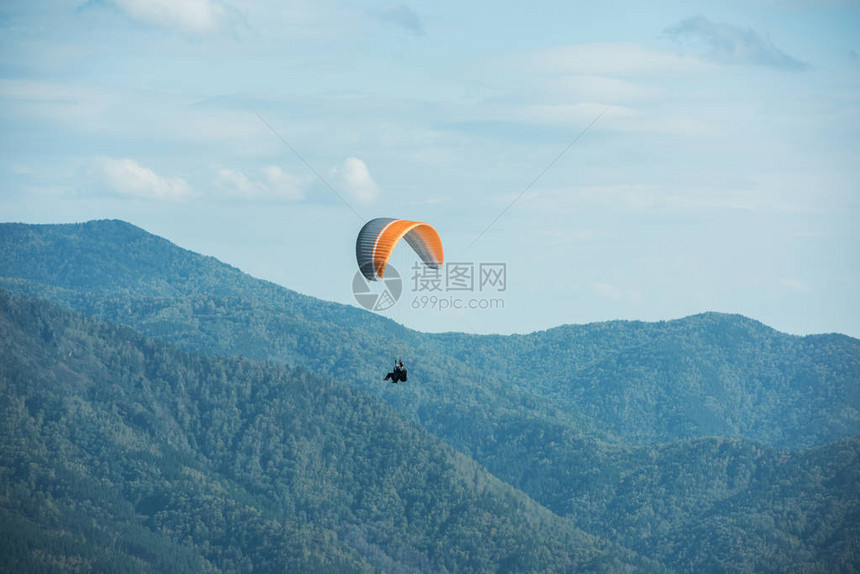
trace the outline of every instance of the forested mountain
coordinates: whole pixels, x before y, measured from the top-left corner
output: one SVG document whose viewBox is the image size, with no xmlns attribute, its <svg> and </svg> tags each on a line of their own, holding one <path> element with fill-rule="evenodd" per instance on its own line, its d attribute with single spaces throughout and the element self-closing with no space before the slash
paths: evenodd
<svg viewBox="0 0 860 574">
<path fill-rule="evenodd" d="M 565 326 L 538 333 L 505 337 L 479 337 L 456 334 L 436 336 L 452 354 L 498 371 L 507 383 L 531 391 L 566 409 L 578 408 L 609 426 L 618 435 L 630 442 L 649 444 L 709 435 L 733 436 L 791 448 L 820 445 L 860 432 L 860 340 L 837 334 L 800 337 L 785 335 L 743 316 L 708 313 L 679 320 L 656 323 L 618 321 L 580 326 Z"/>
<path fill-rule="evenodd" d="M 179 571 L 477 571 L 660 570 L 652 563 L 577 530 L 571 521 L 557 517 L 381 403 L 343 385 L 302 371 L 238 358 L 202 358 L 141 337 L 130 329 L 97 322 L 39 301 L 13 298 L 0 290 L 0 474 L 3 488 L 0 504 L 4 534 L 0 547 L 0 570 L 21 572 L 50 570 Z"/>
<path fill-rule="evenodd" d="M 615 322 L 563 327 L 527 335 L 483 336 L 456 334 L 429 335 L 407 330 L 380 316 L 347 306 L 324 302 L 251 277 L 230 266 L 183 249 L 122 221 L 95 221 L 82 224 L 56 225 L 0 224 L 0 286 L 30 296 L 41 296 L 101 318 L 130 325 L 144 333 L 201 353 L 232 354 L 311 367 L 361 386 L 369 386 L 396 347 L 410 358 L 410 369 L 424 381 L 450 386 L 445 394 L 479 394 L 490 385 L 495 402 L 504 397 L 512 408 L 530 402 L 554 416 L 566 416 L 591 433 L 644 444 L 714 435 L 734 436 L 792 448 L 818 445 L 860 433 L 860 341 L 840 335 L 789 337 L 745 317 L 711 313 L 663 323 Z M 435 395 L 411 397 L 403 409 L 434 408 Z M 457 385 L 448 382 L 456 372 Z"/>
<path fill-rule="evenodd" d="M 617 322 L 563 327 L 529 335 L 485 336 L 417 333 L 355 308 L 323 302 L 250 277 L 229 266 L 182 249 L 121 221 L 54 226 L 0 225 L 0 286 L 28 296 L 39 296 L 195 352 L 212 356 L 235 355 L 309 369 L 347 384 L 364 400 L 374 395 L 559 516 L 567 518 L 590 533 L 611 540 L 676 570 L 852 571 L 858 569 L 858 446 L 855 438 L 860 432 L 860 341 L 840 335 L 792 337 L 740 316 L 708 314 L 662 323 Z M 393 388 L 378 381 L 396 346 L 410 361 L 410 383 Z"/>
</svg>

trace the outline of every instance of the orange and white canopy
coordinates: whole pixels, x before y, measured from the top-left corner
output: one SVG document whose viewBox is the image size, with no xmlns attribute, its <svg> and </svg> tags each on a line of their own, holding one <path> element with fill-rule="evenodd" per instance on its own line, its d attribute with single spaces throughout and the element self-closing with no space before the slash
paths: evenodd
<svg viewBox="0 0 860 574">
<path fill-rule="evenodd" d="M 436 269 L 441 268 L 443 261 L 443 251 L 441 239 L 436 230 L 428 224 L 420 222 L 389 218 L 377 218 L 367 222 L 359 232 L 356 242 L 356 255 L 358 266 L 365 278 L 371 281 L 382 278 L 389 258 L 400 239 L 405 237 L 407 242 L 427 266 Z"/>
</svg>

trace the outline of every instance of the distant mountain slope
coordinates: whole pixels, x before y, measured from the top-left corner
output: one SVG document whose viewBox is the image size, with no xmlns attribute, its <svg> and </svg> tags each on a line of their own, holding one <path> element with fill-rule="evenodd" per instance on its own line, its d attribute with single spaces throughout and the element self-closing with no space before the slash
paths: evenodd
<svg viewBox="0 0 860 574">
<path fill-rule="evenodd" d="M 382 395 L 411 417 L 433 412 L 445 417 L 452 399 L 468 406 L 489 387 L 499 405 L 566 420 L 584 431 L 610 439 L 651 443 L 713 435 L 734 436 L 786 447 L 806 447 L 860 434 L 860 341 L 840 335 L 801 337 L 787 336 L 741 316 L 708 314 L 662 323 L 617 322 L 562 327 L 528 335 L 480 336 L 457 334 L 430 335 L 411 331 L 373 313 L 308 297 L 243 274 L 235 268 L 185 250 L 119 220 L 67 225 L 0 224 L 0 286 L 31 296 L 42 296 L 101 318 L 121 322 L 194 351 L 211 354 L 235 354 L 305 366 L 365 388 L 380 389 L 375 383 L 394 349 L 404 350 L 415 378 L 443 392 L 426 393 L 414 384 L 414 394 Z M 441 422 L 424 417 L 428 427 Z"/>
<path fill-rule="evenodd" d="M 304 372 L 237 359 L 201 358 L 143 338 L 129 329 L 96 322 L 45 303 L 12 297 L 0 291 L 0 476 L 0 512 L 8 538 L 0 542 L 0 569 L 116 569 L 122 571 L 417 571 L 538 571 L 660 569 L 633 554 L 586 535 L 485 472 L 478 465 L 399 417 L 394 411 L 344 386 Z"/>
<path fill-rule="evenodd" d="M 327 302 L 297 293 L 268 282 L 253 278 L 236 268 L 209 257 L 180 248 L 167 240 L 120 220 L 100 220 L 76 224 L 34 225 L 10 223 L 0 223 L 0 277 L 23 279 L 31 284 L 58 288 L 60 293 L 107 297 L 123 297 L 172 298 L 197 296 L 236 297 L 274 302 L 310 319 L 324 319 L 330 321 L 362 323 L 363 327 L 381 329 L 388 321 L 352 307 Z"/>
<path fill-rule="evenodd" d="M 474 434 L 473 407 L 482 408 L 489 391 L 495 405 L 531 416 L 536 414 L 575 422 L 577 427 L 608 437 L 608 429 L 574 409 L 561 410 L 528 391 L 514 388 L 469 361 L 452 359 L 446 348 L 424 334 L 411 331 L 383 317 L 356 308 L 321 301 L 251 277 L 227 265 L 180 248 L 127 223 L 115 221 L 96 221 L 83 224 L 47 225 L 0 224 L 0 287 L 32 297 L 41 297 L 103 319 L 132 326 L 139 331 L 196 352 L 215 355 L 236 355 L 302 366 L 377 393 L 413 419 L 436 413 L 446 421 L 459 411 L 467 427 L 452 430 L 467 437 Z M 380 381 L 395 349 L 407 358 L 412 378 L 423 384 L 402 386 L 399 393 L 390 393 Z M 81 275 L 103 276 L 103 286 L 81 287 L 92 282 Z M 106 251 L 99 251 L 101 242 L 113 243 Z M 136 275 L 129 262 L 141 261 Z M 189 272 L 179 275 L 183 260 Z M 163 270 L 158 267 L 161 260 L 167 261 Z M 162 254 L 167 245 L 172 253 Z M 47 247 L 57 243 L 57 251 Z"/>
<path fill-rule="evenodd" d="M 190 257 L 167 240 L 144 232 L 122 221 L 104 220 L 77 224 L 64 224 L 53 226 L 34 226 L 19 224 L 4 224 L 0 230 L 4 265 L 18 270 L 20 278 L 65 288 L 85 290 L 91 293 L 160 296 L 179 296 L 203 293 L 226 295 L 235 293 L 243 278 L 241 271 L 206 256 Z"/>
<path fill-rule="evenodd" d="M 856 551 L 860 528 L 860 438 L 852 438 L 801 452 L 780 450 L 737 439 L 706 437 L 647 447 L 631 447 L 608 444 L 570 432 L 558 424 L 501 417 L 496 422 L 496 441 L 485 443 L 478 457 L 495 475 L 521 489 L 558 514 L 571 517 L 585 531 L 606 537 L 680 572 L 751 572 L 769 571 L 854 572 L 860 564 Z"/>
<path fill-rule="evenodd" d="M 616 434 L 636 443 L 651 443 L 713 435 L 740 437 L 777 446 L 806 447 L 860 434 L 860 340 L 837 334 L 801 337 L 785 335 L 743 316 L 708 313 L 674 321 L 651 323 L 617 321 L 583 326 L 565 326 L 528 335 L 480 338 L 454 334 L 434 336 L 457 357 L 465 357 L 498 373 L 506 383 L 526 389 L 566 409 L 575 408 L 608 425 Z"/>
<path fill-rule="evenodd" d="M 228 294 L 163 296 L 141 276 L 134 297 L 113 291 L 94 295 L 49 271 L 58 264 L 46 249 L 33 264 L 46 270 L 35 280 L 16 269 L 28 259 L 3 255 L 34 241 L 52 241 L 70 231 L 63 226 L 29 226 L 10 234 L 0 225 L 0 283 L 17 292 L 42 296 L 93 315 L 134 326 L 142 332 L 204 354 L 236 354 L 311 368 L 381 397 L 406 416 L 476 460 L 500 478 L 589 531 L 618 542 L 679 571 L 726 570 L 765 570 L 856 571 L 860 561 L 851 549 L 856 548 L 857 484 L 838 477 L 857 476 L 856 441 L 848 440 L 807 452 L 781 452 L 772 446 L 800 449 L 858 435 L 860 341 L 840 335 L 792 337 L 740 316 L 708 314 L 662 323 L 616 322 L 564 327 L 528 335 L 486 336 L 417 333 L 360 310 L 322 302 L 243 275 Z M 378 381 L 396 344 L 410 361 L 410 383 L 395 388 Z M 180 292 L 195 293 L 210 279 L 188 277 Z M 99 221 L 85 225 L 93 249 L 98 249 Z M 131 238 L 149 234 L 122 223 Z M 231 269 L 212 268 L 229 283 Z M 173 246 L 187 258 L 201 257 Z"/>
</svg>

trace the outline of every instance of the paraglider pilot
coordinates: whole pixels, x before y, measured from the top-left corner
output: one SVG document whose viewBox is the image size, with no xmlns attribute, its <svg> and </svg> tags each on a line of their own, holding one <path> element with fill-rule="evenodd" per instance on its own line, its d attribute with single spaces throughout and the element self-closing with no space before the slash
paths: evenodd
<svg viewBox="0 0 860 574">
<path fill-rule="evenodd" d="M 402 360 L 398 361 L 395 361 L 393 372 L 388 373 L 383 380 L 391 380 L 392 383 L 405 382 L 407 379 L 407 371 Z"/>
</svg>

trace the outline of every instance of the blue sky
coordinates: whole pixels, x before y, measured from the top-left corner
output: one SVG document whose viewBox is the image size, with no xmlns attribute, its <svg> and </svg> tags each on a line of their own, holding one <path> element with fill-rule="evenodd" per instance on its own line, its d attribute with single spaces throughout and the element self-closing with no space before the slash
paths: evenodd
<svg viewBox="0 0 860 574">
<path fill-rule="evenodd" d="M 354 242 L 363 219 L 381 216 L 423 220 L 436 226 L 443 238 L 448 262 L 507 264 L 505 292 L 440 292 L 445 299 L 503 299 L 504 309 L 444 310 L 414 309 L 415 297 L 433 294 L 406 290 L 392 317 L 417 329 L 477 332 L 526 332 L 562 324 L 618 319 L 664 320 L 706 311 L 741 313 L 790 333 L 837 332 L 860 336 L 860 6 L 857 2 L 812 1 L 612 3 L 306 2 L 183 0 L 12 1 L 0 8 L 0 220 L 39 223 L 118 218 L 305 294 L 353 305 Z M 270 130 L 257 113 L 301 155 L 301 160 Z M 406 250 L 394 263 L 409 268 Z"/>
</svg>

